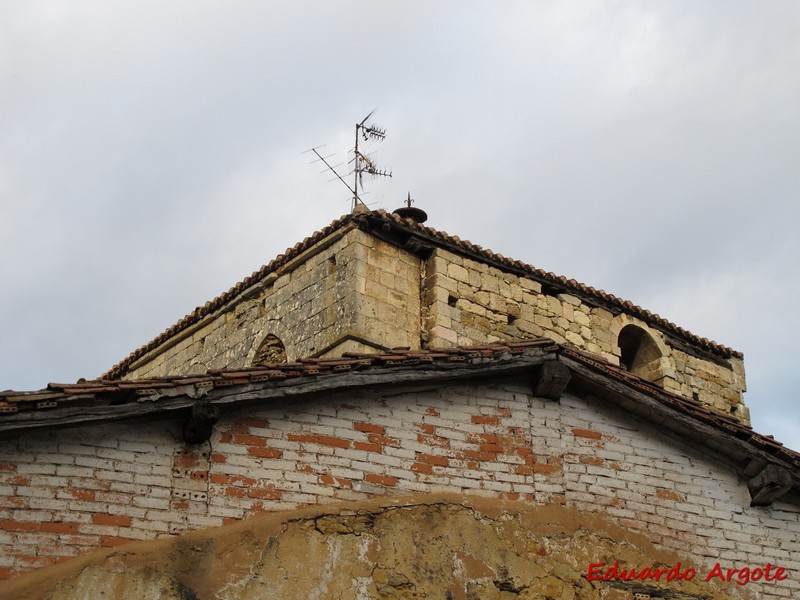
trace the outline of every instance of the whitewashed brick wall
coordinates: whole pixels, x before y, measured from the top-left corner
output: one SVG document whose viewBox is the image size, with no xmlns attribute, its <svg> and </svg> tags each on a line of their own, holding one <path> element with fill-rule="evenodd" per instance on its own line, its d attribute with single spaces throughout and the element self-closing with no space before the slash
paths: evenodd
<svg viewBox="0 0 800 600">
<path fill-rule="evenodd" d="M 180 442 L 181 422 L 121 423 L 31 434 L 0 442 L 0 576 L 6 578 L 102 547 L 229 523 L 262 511 L 275 511 L 311 504 L 413 493 L 466 493 L 539 504 L 554 503 L 607 516 L 621 526 L 647 535 L 659 547 L 674 550 L 701 568 L 718 562 L 730 566 L 783 565 L 791 575 L 784 582 L 752 583 L 746 588 L 767 598 L 792 598 L 800 593 L 800 506 L 777 502 L 773 507 L 750 508 L 747 488 L 736 475 L 687 445 L 662 434 L 660 426 L 632 418 L 598 400 L 566 395 L 559 403 L 531 397 L 528 386 L 508 384 L 478 387 L 462 386 L 382 397 L 374 391 L 334 395 L 323 400 L 286 402 L 223 415 L 209 444 L 188 448 Z"/>
</svg>

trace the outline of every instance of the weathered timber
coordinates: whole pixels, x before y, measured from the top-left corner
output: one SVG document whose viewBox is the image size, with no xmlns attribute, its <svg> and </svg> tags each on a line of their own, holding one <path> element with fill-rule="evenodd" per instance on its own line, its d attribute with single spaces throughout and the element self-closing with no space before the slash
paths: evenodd
<svg viewBox="0 0 800 600">
<path fill-rule="evenodd" d="M 751 506 L 765 506 L 770 504 L 781 497 L 791 489 L 792 485 L 792 478 L 788 470 L 775 464 L 767 464 L 765 468 L 757 475 L 746 482 L 751 496 Z"/>
<path fill-rule="evenodd" d="M 189 419 L 183 429 L 183 436 L 185 441 L 190 444 L 200 444 L 209 440 L 213 431 L 214 424 L 218 421 L 219 415 L 219 408 L 206 401 L 195 402 L 191 407 Z"/>
<path fill-rule="evenodd" d="M 561 396 L 572 378 L 569 368 L 562 363 L 556 360 L 543 362 L 537 373 L 537 378 L 534 384 L 534 394 L 538 397 L 542 397 L 557 401 Z"/>
<path fill-rule="evenodd" d="M 0 423 L 0 437 L 16 431 L 114 421 L 174 413 L 191 407 L 201 400 L 222 407 L 242 403 L 294 399 L 317 394 L 371 387 L 400 387 L 422 385 L 429 382 L 454 382 L 485 378 L 506 377 L 528 372 L 543 362 L 554 358 L 554 353 L 515 355 L 504 361 L 472 359 L 422 368 L 418 365 L 378 368 L 319 376 L 311 376 L 278 381 L 246 382 L 216 388 L 185 386 L 187 390 L 180 395 L 168 388 L 165 394 L 156 393 L 140 397 L 137 401 L 117 405 L 66 407 L 43 411 L 26 411 L 5 417 Z"/>
<path fill-rule="evenodd" d="M 765 463 L 781 465 L 782 461 L 779 457 L 773 456 L 750 443 L 709 423 L 705 423 L 695 416 L 686 413 L 624 382 L 619 381 L 565 356 L 558 358 L 572 371 L 573 381 L 579 380 L 585 387 L 589 387 L 596 396 L 624 407 L 626 411 L 649 422 L 657 422 L 659 427 L 667 429 L 677 436 L 702 447 L 713 449 L 716 458 L 731 466 L 736 473 L 746 479 L 745 471 L 751 459 L 763 460 Z M 800 474 L 794 474 L 790 465 L 785 465 L 791 474 L 792 486 L 800 487 Z"/>
</svg>

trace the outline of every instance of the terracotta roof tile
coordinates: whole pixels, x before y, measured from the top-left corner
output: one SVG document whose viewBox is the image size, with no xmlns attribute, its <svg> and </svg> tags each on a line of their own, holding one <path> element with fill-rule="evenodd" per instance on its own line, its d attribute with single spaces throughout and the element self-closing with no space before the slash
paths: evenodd
<svg viewBox="0 0 800 600">
<path fill-rule="evenodd" d="M 71 384 L 50 383 L 47 389 L 34 392 L 0 392 L 0 421 L 17 413 L 89 406 L 94 407 L 137 402 L 137 398 L 155 397 L 184 388 L 222 388 L 311 378 L 334 377 L 347 370 L 387 368 L 396 369 L 446 367 L 446 363 L 474 361 L 477 367 L 492 361 L 501 361 L 533 351 L 563 355 L 651 397 L 663 405 L 691 418 L 744 441 L 753 447 L 792 464 L 800 471 L 800 454 L 785 447 L 770 436 L 761 435 L 735 419 L 708 409 L 699 401 L 670 393 L 595 355 L 545 339 L 531 339 L 492 344 L 483 346 L 421 350 L 395 350 L 387 354 L 347 354 L 341 358 L 325 359 L 318 358 L 235 370 L 213 370 L 206 374 L 135 381 L 92 380 Z"/>
</svg>

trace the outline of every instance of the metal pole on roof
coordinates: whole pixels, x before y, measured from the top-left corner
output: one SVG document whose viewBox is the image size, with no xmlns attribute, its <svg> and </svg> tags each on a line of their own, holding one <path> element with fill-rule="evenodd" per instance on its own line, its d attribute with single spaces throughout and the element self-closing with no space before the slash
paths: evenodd
<svg viewBox="0 0 800 600">
<path fill-rule="evenodd" d="M 355 127 L 355 139 L 353 165 L 354 184 L 352 188 L 327 160 L 317 150 L 320 146 L 308 150 L 304 152 L 313 152 L 325 165 L 348 189 L 352 194 L 352 201 L 351 212 L 354 212 L 359 203 L 363 203 L 359 196 L 359 182 L 365 172 L 373 176 L 392 177 L 392 173 L 378 168 L 371 158 L 361 152 L 359 145 L 359 136 L 363 135 L 365 142 L 370 140 L 383 141 L 386 134 L 385 130 L 377 126 L 365 124 L 375 111 L 373 110 L 359 123 Z"/>
</svg>

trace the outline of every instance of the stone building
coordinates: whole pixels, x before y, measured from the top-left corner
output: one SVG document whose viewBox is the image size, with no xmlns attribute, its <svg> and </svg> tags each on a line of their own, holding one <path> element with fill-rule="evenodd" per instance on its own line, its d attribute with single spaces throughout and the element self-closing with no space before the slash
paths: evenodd
<svg viewBox="0 0 800 600">
<path fill-rule="evenodd" d="M 166 598 L 792 598 L 800 593 L 800 455 L 751 430 L 744 400 L 745 380 L 742 354 L 696 335 L 617 297 L 500 255 L 397 214 L 363 210 L 336 220 L 191 314 L 110 369 L 100 379 L 27 392 L 0 392 L 0 575 L 8 579 L 0 597 L 84 598 L 103 585 L 121 599 L 157 593 Z"/>
</svg>

